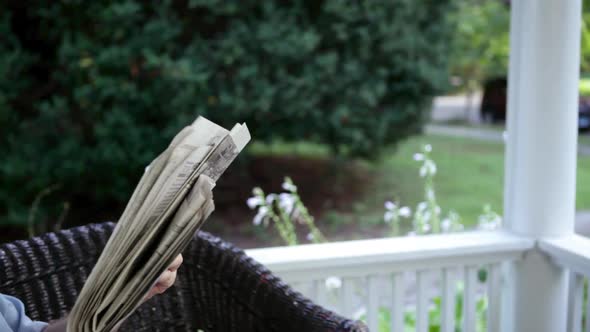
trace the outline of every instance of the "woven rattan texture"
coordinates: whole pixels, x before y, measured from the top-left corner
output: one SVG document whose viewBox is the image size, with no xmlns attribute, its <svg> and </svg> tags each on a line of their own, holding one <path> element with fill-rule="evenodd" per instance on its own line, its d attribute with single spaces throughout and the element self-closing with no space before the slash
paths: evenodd
<svg viewBox="0 0 590 332">
<path fill-rule="evenodd" d="M 369 331 L 362 323 L 348 320 L 316 305 L 291 289 L 267 269 L 254 261 L 237 248 L 205 232 L 198 232 L 184 254 L 184 263 L 180 269 L 176 284 L 164 294 L 153 298 L 141 306 L 124 324 L 122 331 L 202 331 L 275 332 L 321 332 L 325 331 L 360 332 Z M 71 309 L 79 292 L 114 228 L 113 222 L 83 226 L 21 241 L 0 245 L 0 293 L 16 296 L 24 302 L 29 316 L 36 320 L 48 321 L 62 317 Z"/>
</svg>

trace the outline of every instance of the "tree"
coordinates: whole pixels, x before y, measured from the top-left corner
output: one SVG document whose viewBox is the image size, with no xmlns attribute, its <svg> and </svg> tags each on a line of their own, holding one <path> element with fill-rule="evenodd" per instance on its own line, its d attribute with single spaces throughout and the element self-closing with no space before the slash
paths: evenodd
<svg viewBox="0 0 590 332">
<path fill-rule="evenodd" d="M 508 5 L 504 2 L 489 0 L 485 1 L 471 0 L 458 0 L 457 11 L 451 16 L 456 28 L 452 43 L 452 55 L 450 59 L 451 74 L 457 76 L 461 79 L 460 87 L 466 91 L 468 96 L 467 111 L 471 106 L 472 95 L 486 79 L 506 75 L 508 67 L 510 10 Z"/>
<path fill-rule="evenodd" d="M 105 202 L 125 202 L 143 169 L 184 125 L 200 114 L 223 125 L 246 121 L 257 140 L 308 140 L 328 144 L 337 153 L 352 156 L 376 155 L 385 145 L 391 145 L 419 131 L 431 101 L 447 80 L 448 41 L 452 30 L 446 17 L 452 1 L 414 0 L 338 1 L 267 1 L 177 0 L 157 1 L 121 0 L 81 1 L 34 1 L 26 2 L 10 1 L 0 3 L 0 88 L 0 122 L 3 141 L 0 150 L 3 160 L 0 166 L 0 223 L 23 223 L 32 202 L 49 188 L 61 188 L 43 196 L 38 215 L 42 218 L 56 218 L 65 202 L 76 200 L 90 206 L 104 206 Z"/>
</svg>

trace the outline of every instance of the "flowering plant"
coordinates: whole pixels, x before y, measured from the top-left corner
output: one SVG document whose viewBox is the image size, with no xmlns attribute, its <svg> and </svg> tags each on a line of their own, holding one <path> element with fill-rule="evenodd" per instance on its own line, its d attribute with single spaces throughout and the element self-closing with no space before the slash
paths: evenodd
<svg viewBox="0 0 590 332">
<path fill-rule="evenodd" d="M 446 217 L 441 218 L 442 210 L 437 201 L 436 197 L 434 179 L 437 172 L 437 166 L 431 156 L 432 148 L 431 144 L 425 144 L 419 153 L 414 154 L 413 159 L 421 164 L 419 171 L 419 176 L 424 179 L 424 200 L 417 204 L 412 220 L 413 225 L 413 230 L 408 235 L 435 233 L 444 233 L 460 231 L 464 229 L 460 215 L 452 209 L 448 211 Z M 385 206 L 384 221 L 391 225 L 393 237 L 399 235 L 401 217 L 411 219 L 411 211 L 409 207 L 402 206 L 391 201 L 386 201 Z M 502 221 L 501 216 L 492 210 L 491 206 L 488 204 L 484 206 L 483 213 L 478 219 L 478 224 L 481 229 L 492 230 L 498 228 Z"/>
<path fill-rule="evenodd" d="M 386 210 L 384 217 L 385 222 L 391 224 L 392 231 L 392 235 L 395 236 L 399 234 L 399 225 L 402 218 L 407 218 L 411 217 L 412 212 L 410 208 L 406 206 L 401 206 L 397 203 L 390 201 L 386 201 L 384 205 Z"/>
<path fill-rule="evenodd" d="M 253 189 L 253 196 L 247 200 L 247 205 L 252 209 L 258 209 L 253 221 L 254 225 L 267 227 L 272 222 L 282 239 L 289 245 L 296 245 L 298 242 L 295 227 L 297 223 L 304 225 L 308 228 L 307 240 L 315 243 L 328 242 L 316 225 L 313 218 L 303 203 L 297 191 L 297 187 L 289 177 L 285 177 L 281 188 L 285 191 L 277 195 L 273 193 L 266 195 L 262 189 L 258 187 Z"/>
</svg>

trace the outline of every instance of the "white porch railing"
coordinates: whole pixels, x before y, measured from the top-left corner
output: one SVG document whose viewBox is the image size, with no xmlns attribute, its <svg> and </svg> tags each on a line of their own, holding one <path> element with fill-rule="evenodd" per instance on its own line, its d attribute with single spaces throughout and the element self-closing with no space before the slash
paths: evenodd
<svg viewBox="0 0 590 332">
<path fill-rule="evenodd" d="M 455 332 L 455 326 L 461 326 L 463 331 L 476 331 L 477 315 L 476 304 L 483 301 L 486 305 L 488 331 L 499 331 L 501 283 L 500 263 L 519 260 L 524 252 L 534 247 L 534 241 L 501 232 L 469 232 L 465 233 L 341 242 L 316 245 L 307 245 L 248 250 L 247 254 L 267 266 L 277 275 L 314 301 L 348 317 L 364 316 L 371 331 L 378 331 L 379 315 L 386 313 L 389 317 L 391 331 L 404 331 L 404 317 L 408 312 L 415 316 L 416 331 L 428 331 L 429 321 L 429 310 L 435 306 L 434 299 L 439 303 L 441 331 Z M 328 286 L 336 276 L 342 282 L 340 287 L 332 289 Z M 456 313 L 457 295 L 463 300 L 462 313 Z M 486 270 L 485 282 L 478 281 L 478 275 Z M 457 322 L 456 317 L 463 317 Z"/>
<path fill-rule="evenodd" d="M 565 237 L 553 239 L 547 239 L 539 241 L 539 248 L 551 257 L 555 264 L 570 271 L 570 279 L 568 299 L 568 332 L 590 332 L 590 296 L 588 293 L 588 284 L 590 277 L 590 239 L 576 235 L 569 237 Z M 584 308 L 586 311 L 584 315 Z"/>
<path fill-rule="evenodd" d="M 570 271 L 570 280 L 568 300 L 568 332 L 590 332 L 590 297 L 587 290 L 590 277 L 590 239 L 575 235 L 536 241 L 499 231 L 495 232 L 472 232 L 452 234 L 367 240 L 247 250 L 248 255 L 267 266 L 285 281 L 314 301 L 348 317 L 365 318 L 371 331 L 379 331 L 379 315 L 384 313 L 389 316 L 390 331 L 404 331 L 405 316 L 409 313 L 415 318 L 416 331 L 428 331 L 430 310 L 437 305 L 440 312 L 441 332 L 454 332 L 458 326 L 463 331 L 500 331 L 501 296 L 506 276 L 502 276 L 501 264 L 509 262 L 517 263 L 528 250 L 538 250 L 547 255 L 557 268 Z M 486 317 L 477 317 L 483 312 L 475 310 L 478 303 L 484 304 Z M 457 313 L 456 298 L 462 298 L 462 312 Z M 486 326 L 476 326 L 478 320 L 486 322 Z M 338 286 L 330 287 L 336 277 Z M 486 278 L 477 278 L 483 273 Z"/>
</svg>

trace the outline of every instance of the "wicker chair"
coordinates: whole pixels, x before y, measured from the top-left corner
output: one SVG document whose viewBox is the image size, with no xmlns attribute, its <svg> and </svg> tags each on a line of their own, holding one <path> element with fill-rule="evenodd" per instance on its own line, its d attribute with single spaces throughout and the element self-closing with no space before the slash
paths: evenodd
<svg viewBox="0 0 590 332">
<path fill-rule="evenodd" d="M 268 270 L 245 255 L 243 251 L 205 232 L 198 232 L 184 254 L 184 260 L 176 284 L 164 294 L 153 298 L 140 307 L 124 324 L 121 331 L 232 331 L 249 332 L 278 331 L 282 332 L 323 331 L 338 331 L 363 332 L 369 330 L 361 323 L 345 319 L 314 304 L 282 282 Z M 0 245 L 0 293 L 16 296 L 24 302 L 29 316 L 36 320 L 48 321 L 64 316 L 73 305 L 78 294 L 114 228 L 113 222 L 83 226 L 21 241 Z"/>
</svg>

